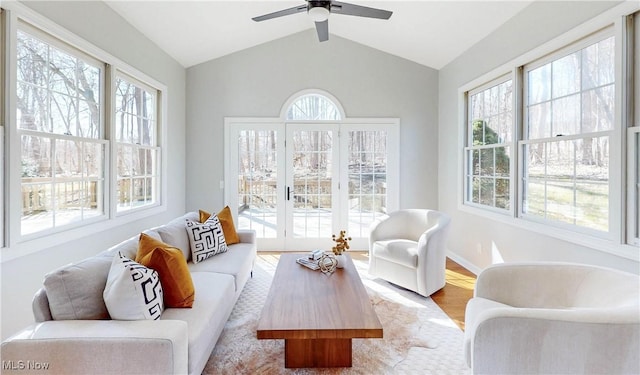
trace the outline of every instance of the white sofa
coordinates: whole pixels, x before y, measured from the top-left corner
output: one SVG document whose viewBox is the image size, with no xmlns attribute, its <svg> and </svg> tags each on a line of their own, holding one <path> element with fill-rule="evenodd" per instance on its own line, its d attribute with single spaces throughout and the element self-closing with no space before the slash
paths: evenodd
<svg viewBox="0 0 640 375">
<path fill-rule="evenodd" d="M 371 224 L 369 238 L 369 273 L 395 284 L 413 291 L 423 296 L 428 297 L 445 286 L 446 254 L 446 239 L 448 234 L 450 219 L 447 214 L 435 210 L 423 209 L 405 209 L 395 211 Z"/>
<path fill-rule="evenodd" d="M 474 295 L 466 306 L 464 350 L 467 364 L 472 368 L 474 374 L 640 374 L 640 276 L 602 267 L 568 263 L 508 263 L 489 266 L 478 275 Z"/>
<path fill-rule="evenodd" d="M 119 252 L 131 259 L 135 258 L 139 236 L 135 236 L 90 258 L 54 271 L 45 276 L 44 287 L 37 292 L 33 301 L 33 310 L 36 322 L 2 343 L 1 352 L 4 370 L 26 368 L 30 365 L 48 366 L 48 370 L 37 370 L 41 374 L 196 374 L 201 373 L 244 286 L 250 277 L 257 253 L 255 231 L 237 230 L 241 243 L 229 245 L 229 250 L 198 263 L 188 262 L 195 290 L 195 299 L 192 308 L 166 308 L 158 320 L 118 321 L 109 319 L 102 296 L 113 256 Z M 199 213 L 191 212 L 164 225 L 144 231 L 149 235 L 181 250 L 189 257 L 189 241 L 184 223 L 186 218 L 197 221 Z"/>
</svg>

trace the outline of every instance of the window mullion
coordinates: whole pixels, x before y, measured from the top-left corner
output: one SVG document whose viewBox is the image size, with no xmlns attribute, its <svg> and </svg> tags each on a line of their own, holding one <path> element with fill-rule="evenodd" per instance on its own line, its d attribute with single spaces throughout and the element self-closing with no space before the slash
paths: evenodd
<svg viewBox="0 0 640 375">
<path fill-rule="evenodd" d="M 640 130 L 640 105 L 638 101 L 640 97 L 640 11 L 636 11 L 615 23 L 622 40 L 617 51 L 621 84 L 618 90 L 622 98 L 620 114 L 621 132 L 619 132 L 621 149 L 626 148 L 626 155 L 621 155 L 620 195 L 619 200 L 621 205 L 624 209 L 618 217 L 612 217 L 612 220 L 621 220 L 619 235 L 622 242 L 631 245 L 640 246 Z"/>
<path fill-rule="evenodd" d="M 577 219 L 578 203 L 577 196 L 578 192 L 577 175 L 578 171 L 577 170 L 577 147 L 576 147 L 578 140 L 572 141 L 573 145 L 573 158 L 572 179 L 572 183 L 573 187 L 572 196 L 573 224 L 578 226 Z"/>
<path fill-rule="evenodd" d="M 102 110 L 102 115 L 104 119 L 104 124 L 102 128 L 102 133 L 107 141 L 106 148 L 107 154 L 105 159 L 104 174 L 106 180 L 103 185 L 105 189 L 103 196 L 103 202 L 104 210 L 111 219 L 116 217 L 115 201 L 114 197 L 116 193 L 117 179 L 117 151 L 116 153 L 117 141 L 115 131 L 115 92 L 114 88 L 115 76 L 115 70 L 112 65 L 106 64 L 103 75 L 104 83 L 104 94 Z"/>
</svg>

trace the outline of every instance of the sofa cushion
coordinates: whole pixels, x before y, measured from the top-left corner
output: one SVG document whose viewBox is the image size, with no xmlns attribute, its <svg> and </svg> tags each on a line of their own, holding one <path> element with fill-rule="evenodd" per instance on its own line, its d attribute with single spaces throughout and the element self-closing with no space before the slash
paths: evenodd
<svg viewBox="0 0 640 375">
<path fill-rule="evenodd" d="M 213 256 L 227 251 L 226 243 L 221 225 L 216 215 L 212 215 L 205 223 L 201 223 L 187 219 L 185 222 L 186 229 L 190 242 L 193 263 L 197 263 Z"/>
<path fill-rule="evenodd" d="M 189 374 L 201 373 L 211 353 L 235 303 L 233 278 L 229 275 L 215 273 L 195 272 L 192 277 L 198 296 L 191 309 L 185 309 L 167 308 L 161 316 L 161 320 L 180 320 L 187 323 L 188 331 L 188 352 Z"/>
<path fill-rule="evenodd" d="M 144 233 L 140 235 L 139 249 L 135 261 L 158 272 L 162 286 L 164 298 L 165 307 L 173 307 L 180 308 L 191 307 L 193 303 L 195 295 L 195 291 L 190 272 L 188 268 L 186 260 L 180 250 L 155 239 L 154 239 Z"/>
<path fill-rule="evenodd" d="M 372 251 L 375 256 L 397 264 L 399 264 L 407 267 L 416 268 L 418 263 L 417 246 L 417 242 L 403 239 L 395 239 L 391 240 L 384 240 L 373 242 Z"/>
<path fill-rule="evenodd" d="M 112 261 L 111 257 L 91 257 L 74 264 L 67 265 L 57 269 L 45 275 L 43 283 L 49 303 L 49 308 L 51 312 L 51 317 L 55 320 L 82 320 L 109 319 L 109 314 L 103 299 L 103 293 Z"/>
<path fill-rule="evenodd" d="M 138 250 L 138 246 L 139 240 L 140 235 L 136 235 L 115 245 L 108 249 L 98 254 L 98 256 L 105 256 L 110 258 L 110 261 L 117 253 L 121 253 L 126 257 L 130 259 L 135 259 Z M 147 229 L 142 232 L 155 239 L 161 240 L 160 234 L 156 230 L 152 229 Z"/>
<path fill-rule="evenodd" d="M 232 214 L 229 206 L 225 206 L 217 215 L 221 223 L 227 245 L 235 244 L 240 242 L 234 223 Z M 204 223 L 212 215 L 206 211 L 200 210 L 199 213 L 200 218 L 199 222 Z"/>
<path fill-rule="evenodd" d="M 188 265 L 191 272 L 211 272 L 227 274 L 233 276 L 235 281 L 234 287 L 237 292 L 244 286 L 240 282 L 247 278 L 252 269 L 256 254 L 255 244 L 251 243 L 239 243 L 229 246 L 229 251 L 210 258 L 202 262 L 196 263 L 189 263 Z"/>
<path fill-rule="evenodd" d="M 155 320 L 159 319 L 164 308 L 162 287 L 158 273 L 154 270 L 146 267 L 118 253 L 113 259 L 103 295 L 106 306 L 112 319 L 121 320 Z"/>
<path fill-rule="evenodd" d="M 185 219 L 194 220 L 198 220 L 198 213 L 194 212 L 190 212 L 178 218 L 171 220 L 170 222 L 154 229 L 160 234 L 160 240 L 181 250 L 187 261 L 191 260 L 191 252 L 189 239 L 185 227 Z"/>
<path fill-rule="evenodd" d="M 135 257 L 133 258 L 136 262 L 140 262 L 140 259 L 144 257 L 157 248 L 163 248 L 176 250 L 182 254 L 181 250 L 171 245 L 164 242 L 160 239 L 154 238 L 150 236 L 145 233 L 141 233 L 138 237 L 138 241 L 137 250 Z"/>
</svg>

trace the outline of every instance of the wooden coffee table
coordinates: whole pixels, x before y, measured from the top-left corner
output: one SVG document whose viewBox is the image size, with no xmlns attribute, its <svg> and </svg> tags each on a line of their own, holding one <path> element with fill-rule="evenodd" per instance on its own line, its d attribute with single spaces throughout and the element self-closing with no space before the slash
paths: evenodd
<svg viewBox="0 0 640 375">
<path fill-rule="evenodd" d="M 306 254 L 281 254 L 268 296 L 257 327 L 257 339 L 285 339 L 285 367 L 290 368 L 315 367 L 352 367 L 352 338 L 383 338 L 383 328 L 371 304 L 366 291 L 351 259 L 348 254 L 345 268 L 336 270 L 332 275 L 326 275 L 319 271 L 314 271 L 296 263 L 296 259 Z"/>
</svg>

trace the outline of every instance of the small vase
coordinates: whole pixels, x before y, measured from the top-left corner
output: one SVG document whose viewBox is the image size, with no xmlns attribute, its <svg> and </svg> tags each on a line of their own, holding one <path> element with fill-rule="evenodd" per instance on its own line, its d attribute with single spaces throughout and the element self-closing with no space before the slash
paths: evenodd
<svg viewBox="0 0 640 375">
<path fill-rule="evenodd" d="M 337 268 L 344 268 L 346 260 L 345 255 L 343 254 L 338 254 L 340 255 L 336 255 L 335 257 L 337 261 Z"/>
</svg>

